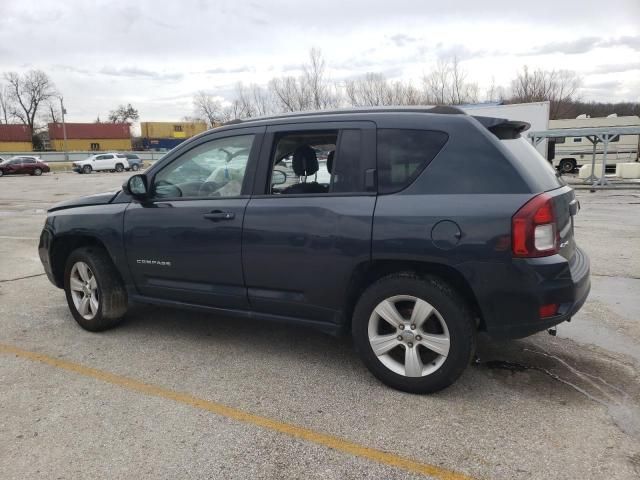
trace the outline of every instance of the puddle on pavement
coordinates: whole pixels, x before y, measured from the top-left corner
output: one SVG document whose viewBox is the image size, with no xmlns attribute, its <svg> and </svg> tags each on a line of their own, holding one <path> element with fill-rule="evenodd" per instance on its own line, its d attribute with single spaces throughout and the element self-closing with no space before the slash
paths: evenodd
<svg viewBox="0 0 640 480">
<path fill-rule="evenodd" d="M 511 348 L 503 348 L 498 351 L 485 353 L 486 358 L 478 357 L 473 362 L 474 367 L 510 372 L 510 375 L 517 376 L 528 371 L 535 371 L 570 388 L 584 397 L 605 407 L 610 417 L 619 429 L 628 435 L 640 440 L 640 396 L 637 391 L 633 394 L 616 384 L 637 385 L 637 375 L 631 375 L 635 378 L 629 383 L 623 380 L 630 375 L 622 370 L 615 380 L 591 373 L 583 366 L 578 367 L 574 362 L 548 352 L 538 345 L 531 343 L 527 346 L 521 344 L 517 344 L 520 348 L 513 349 L 516 345 L 515 341 Z M 503 358 L 517 357 L 518 361 Z"/>
</svg>

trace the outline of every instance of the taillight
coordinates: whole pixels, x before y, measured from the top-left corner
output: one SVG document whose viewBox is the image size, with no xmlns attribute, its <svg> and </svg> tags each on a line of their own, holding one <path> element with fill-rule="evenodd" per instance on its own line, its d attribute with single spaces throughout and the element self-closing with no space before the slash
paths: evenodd
<svg viewBox="0 0 640 480">
<path fill-rule="evenodd" d="M 533 198 L 518 210 L 512 218 L 512 252 L 515 257 L 539 257 L 552 255 L 559 252 L 559 244 L 554 210 L 551 197 L 544 193 Z"/>
</svg>

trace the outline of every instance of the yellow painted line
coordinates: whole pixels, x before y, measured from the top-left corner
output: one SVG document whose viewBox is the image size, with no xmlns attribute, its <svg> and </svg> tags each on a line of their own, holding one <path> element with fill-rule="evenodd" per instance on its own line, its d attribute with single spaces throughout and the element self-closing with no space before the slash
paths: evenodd
<svg viewBox="0 0 640 480">
<path fill-rule="evenodd" d="M 472 480 L 471 477 L 438 466 L 420 462 L 388 452 L 368 447 L 337 437 L 251 413 L 215 402 L 206 400 L 184 393 L 174 391 L 158 386 L 141 382 L 134 379 L 114 374 L 82 365 L 0 343 L 0 353 L 12 354 L 20 358 L 31 360 L 115 385 L 140 393 L 171 400 L 238 421 L 258 426 L 342 452 L 410 472 L 427 475 L 440 480 Z"/>
</svg>

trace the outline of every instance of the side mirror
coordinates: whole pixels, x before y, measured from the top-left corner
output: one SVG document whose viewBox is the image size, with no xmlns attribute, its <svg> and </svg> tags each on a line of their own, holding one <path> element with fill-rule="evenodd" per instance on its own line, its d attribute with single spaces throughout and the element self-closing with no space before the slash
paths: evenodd
<svg viewBox="0 0 640 480">
<path fill-rule="evenodd" d="M 280 170 L 273 170 L 272 175 L 271 182 L 272 186 L 285 184 L 287 180 L 287 176 L 286 173 Z"/>
<path fill-rule="evenodd" d="M 132 196 L 136 198 L 143 198 L 147 197 L 148 193 L 147 179 L 146 175 L 138 174 L 139 175 L 134 175 L 124 182 L 122 188 L 125 193 Z"/>
</svg>

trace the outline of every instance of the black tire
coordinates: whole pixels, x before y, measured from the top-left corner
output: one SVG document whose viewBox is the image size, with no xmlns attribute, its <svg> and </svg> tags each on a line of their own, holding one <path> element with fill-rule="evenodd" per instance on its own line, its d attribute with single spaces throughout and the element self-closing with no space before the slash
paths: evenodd
<svg viewBox="0 0 640 480">
<path fill-rule="evenodd" d="M 562 173 L 571 173 L 575 170 L 577 165 L 575 160 L 573 159 L 562 159 L 560 162 L 559 167 Z"/>
<path fill-rule="evenodd" d="M 0 170 L 0 176 L 1 178 L 4 174 L 3 170 Z"/>
<path fill-rule="evenodd" d="M 72 252 L 67 261 L 64 276 L 64 287 L 68 305 L 73 317 L 80 326 L 86 330 L 96 332 L 111 328 L 120 323 L 128 307 L 127 294 L 119 275 L 106 251 L 99 247 L 82 247 Z M 96 279 L 99 302 L 97 312 L 93 318 L 88 320 L 83 317 L 76 307 L 73 300 L 70 286 L 72 268 L 78 262 L 83 262 L 88 265 Z"/>
<path fill-rule="evenodd" d="M 90 174 L 92 171 L 92 167 L 90 165 L 86 165 L 82 167 L 82 172 L 86 174 Z"/>
<path fill-rule="evenodd" d="M 121 164 L 117 164 L 115 168 L 115 171 L 119 173 L 124 171 L 124 166 Z"/>
<path fill-rule="evenodd" d="M 138 164 L 134 164 L 131 166 L 131 170 L 133 171 L 137 171 L 139 170 L 139 166 Z"/>
<path fill-rule="evenodd" d="M 39 176 L 42 175 L 42 169 L 38 168 L 36 168 L 33 173 L 35 176 Z"/>
<path fill-rule="evenodd" d="M 353 314 L 352 333 L 355 346 L 362 360 L 372 374 L 386 385 L 405 392 L 421 394 L 437 392 L 447 387 L 456 381 L 470 363 L 475 352 L 476 338 L 476 330 L 472 314 L 465 300 L 440 278 L 432 276 L 419 277 L 411 273 L 400 273 L 384 277 L 367 288 L 358 300 Z M 426 301 L 434 307 L 440 314 L 447 327 L 450 340 L 449 351 L 442 364 L 433 372 L 423 376 L 410 377 L 393 371 L 383 364 L 373 351 L 368 335 L 369 321 L 375 309 L 383 300 L 400 295 L 409 295 Z M 399 346 L 401 352 L 405 352 L 407 347 Z"/>
</svg>

